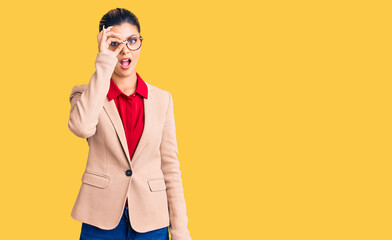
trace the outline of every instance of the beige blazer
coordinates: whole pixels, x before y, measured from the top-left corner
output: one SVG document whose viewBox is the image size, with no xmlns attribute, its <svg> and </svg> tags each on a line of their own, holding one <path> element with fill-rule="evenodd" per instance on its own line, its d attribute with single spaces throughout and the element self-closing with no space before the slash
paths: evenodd
<svg viewBox="0 0 392 240">
<path fill-rule="evenodd" d="M 191 240 L 190 234 L 187 228 L 188 222 L 186 206 L 183 190 L 178 153 L 173 105 L 173 100 L 170 92 L 154 86 L 145 81 L 148 88 L 148 99 L 143 98 L 145 114 L 145 122 L 143 132 L 132 159 L 130 158 L 124 128 L 114 100 L 108 101 L 107 95 L 110 85 L 110 79 L 118 60 L 114 53 L 103 53 L 99 52 L 96 57 L 95 66 L 96 70 L 90 80 L 89 84 L 74 86 L 69 97 L 71 106 L 68 124 L 70 131 L 79 137 L 87 139 L 89 152 L 85 170 L 81 178 L 81 186 L 71 213 L 72 218 L 107 230 L 115 228 L 118 224 L 123 213 L 126 199 L 128 197 L 129 214 L 132 227 L 139 232 L 145 232 L 168 226 L 172 240 Z"/>
</svg>

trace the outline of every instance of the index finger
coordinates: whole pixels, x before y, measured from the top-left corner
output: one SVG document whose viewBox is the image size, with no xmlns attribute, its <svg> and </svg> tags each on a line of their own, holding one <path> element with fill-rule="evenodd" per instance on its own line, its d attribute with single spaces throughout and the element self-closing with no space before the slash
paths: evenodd
<svg viewBox="0 0 392 240">
<path fill-rule="evenodd" d="M 106 29 L 104 24 L 103 27 L 100 33 L 101 34 L 105 33 L 109 30 L 110 31 L 113 26 L 111 26 L 107 27 Z"/>
</svg>

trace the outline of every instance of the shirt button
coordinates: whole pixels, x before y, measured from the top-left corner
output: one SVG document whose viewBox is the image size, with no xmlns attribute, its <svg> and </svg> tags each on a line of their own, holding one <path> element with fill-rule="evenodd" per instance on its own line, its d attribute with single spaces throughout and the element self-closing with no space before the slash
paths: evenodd
<svg viewBox="0 0 392 240">
<path fill-rule="evenodd" d="M 125 174 L 126 172 L 126 176 L 131 176 L 132 174 L 132 170 L 130 169 L 128 170 L 126 170 Z"/>
</svg>

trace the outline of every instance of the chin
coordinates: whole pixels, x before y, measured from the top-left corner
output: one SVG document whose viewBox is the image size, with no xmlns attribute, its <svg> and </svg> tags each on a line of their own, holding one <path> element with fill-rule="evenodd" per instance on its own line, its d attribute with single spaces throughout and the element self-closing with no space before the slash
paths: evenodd
<svg viewBox="0 0 392 240">
<path fill-rule="evenodd" d="M 135 72 L 135 69 L 132 67 L 131 67 L 128 69 L 122 69 L 121 66 L 117 66 L 119 67 L 115 69 L 115 73 L 120 76 L 129 76 L 133 75 L 131 73 Z"/>
</svg>

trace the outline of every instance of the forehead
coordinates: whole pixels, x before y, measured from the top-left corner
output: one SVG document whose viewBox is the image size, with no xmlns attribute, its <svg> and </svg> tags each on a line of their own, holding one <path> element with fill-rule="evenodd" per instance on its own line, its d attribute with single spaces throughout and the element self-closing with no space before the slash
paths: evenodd
<svg viewBox="0 0 392 240">
<path fill-rule="evenodd" d="M 138 30 L 136 26 L 129 23 L 123 23 L 120 25 L 114 25 L 112 29 L 110 30 L 112 31 L 120 34 L 120 37 L 123 39 L 127 39 L 132 36 L 140 36 Z"/>
</svg>

